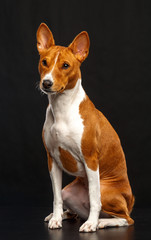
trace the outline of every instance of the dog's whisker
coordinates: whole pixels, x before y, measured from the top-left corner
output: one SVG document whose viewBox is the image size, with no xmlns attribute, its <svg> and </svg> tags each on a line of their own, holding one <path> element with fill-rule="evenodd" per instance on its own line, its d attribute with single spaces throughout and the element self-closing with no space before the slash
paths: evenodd
<svg viewBox="0 0 151 240">
<path fill-rule="evenodd" d="M 41 90 L 42 89 L 38 89 L 40 90 L 40 94 L 42 96 L 46 94 L 42 91 Z"/>
<path fill-rule="evenodd" d="M 38 80 L 35 84 L 35 88 L 38 89 L 40 89 L 39 82 Z"/>
<path fill-rule="evenodd" d="M 38 80 L 35 84 L 35 88 L 39 90 L 41 96 L 42 96 L 46 94 L 41 90 L 40 85 Z"/>
</svg>

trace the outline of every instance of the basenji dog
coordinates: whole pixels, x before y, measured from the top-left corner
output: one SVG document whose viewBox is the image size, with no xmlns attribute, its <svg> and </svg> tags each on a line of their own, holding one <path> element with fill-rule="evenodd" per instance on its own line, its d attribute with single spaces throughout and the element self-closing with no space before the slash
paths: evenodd
<svg viewBox="0 0 151 240">
<path fill-rule="evenodd" d="M 49 173 L 51 178 L 54 197 L 53 208 L 53 212 L 45 218 L 50 229 L 62 228 L 62 220 L 73 218 L 78 216 L 86 221 L 82 225 L 79 230 L 81 232 L 93 232 L 100 228 L 132 225 L 134 222 L 130 215 L 134 204 L 134 200 L 127 173 L 127 168 L 124 153 L 119 138 L 117 134 L 109 122 L 101 112 L 96 109 L 94 105 L 86 94 L 81 83 L 81 73 L 80 69 L 81 63 L 85 60 L 88 55 L 90 43 L 88 33 L 84 31 L 77 35 L 70 45 L 66 47 L 56 45 L 52 33 L 46 24 L 42 23 L 37 30 L 37 46 L 40 56 L 39 66 L 40 80 L 40 87 L 41 91 L 47 94 L 49 102 L 46 112 L 46 117 L 42 133 L 44 145 L 47 153 Z M 62 190 L 62 171 L 75 176 L 75 180 Z M 66 209 L 63 213 L 63 208 Z"/>
</svg>

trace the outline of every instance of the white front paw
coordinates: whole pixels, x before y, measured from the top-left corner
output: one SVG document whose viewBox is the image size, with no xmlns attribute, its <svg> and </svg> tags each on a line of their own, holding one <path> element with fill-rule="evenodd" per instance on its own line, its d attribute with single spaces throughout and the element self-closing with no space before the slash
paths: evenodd
<svg viewBox="0 0 151 240">
<path fill-rule="evenodd" d="M 48 228 L 53 229 L 57 229 L 62 227 L 62 218 L 59 218 L 53 217 L 49 220 L 48 227 Z"/>
<path fill-rule="evenodd" d="M 87 221 L 80 227 L 79 231 L 82 232 L 95 232 L 97 228 L 97 223 L 95 223 L 91 221 Z"/>
</svg>

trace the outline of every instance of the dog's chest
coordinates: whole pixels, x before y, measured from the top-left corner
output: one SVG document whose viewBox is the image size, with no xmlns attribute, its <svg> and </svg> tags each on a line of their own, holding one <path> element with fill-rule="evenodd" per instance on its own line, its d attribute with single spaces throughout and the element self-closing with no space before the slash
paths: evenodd
<svg viewBox="0 0 151 240">
<path fill-rule="evenodd" d="M 44 137 L 46 145 L 52 157 L 64 171 L 76 176 L 82 176 L 86 173 L 84 173 L 83 160 L 83 156 L 81 150 L 81 142 L 84 129 L 83 120 L 80 115 L 79 112 L 80 98 L 79 100 L 75 102 L 76 103 L 70 105 L 64 106 L 64 111 L 61 110 L 57 115 L 57 117 L 54 121 L 52 110 L 51 112 L 51 107 L 48 107 L 46 115 L 46 120 L 44 126 Z M 60 110 L 59 108 L 58 111 Z"/>
</svg>

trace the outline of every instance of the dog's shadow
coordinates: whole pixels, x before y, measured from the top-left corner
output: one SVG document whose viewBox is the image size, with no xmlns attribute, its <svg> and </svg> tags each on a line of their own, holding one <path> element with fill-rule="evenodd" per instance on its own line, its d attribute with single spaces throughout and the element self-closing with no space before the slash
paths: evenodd
<svg viewBox="0 0 151 240">
<path fill-rule="evenodd" d="M 134 226 L 125 227 L 109 228 L 104 229 L 100 229 L 93 233 L 79 233 L 79 228 L 81 224 L 81 221 L 76 222 L 75 220 L 69 220 L 63 222 L 63 227 L 62 229 L 50 230 L 49 231 L 48 226 L 45 222 L 45 226 L 48 232 L 49 238 L 49 239 L 54 240 L 66 240 L 70 239 L 70 240 L 74 239 L 79 240 L 89 240 L 87 239 L 94 240 L 133 240 L 134 238 Z"/>
<path fill-rule="evenodd" d="M 80 233 L 80 240 L 89 240 L 87 239 L 96 240 L 128 240 L 133 240 L 134 238 L 134 226 L 129 226 L 131 227 L 122 227 L 101 229 L 94 233 Z"/>
</svg>

